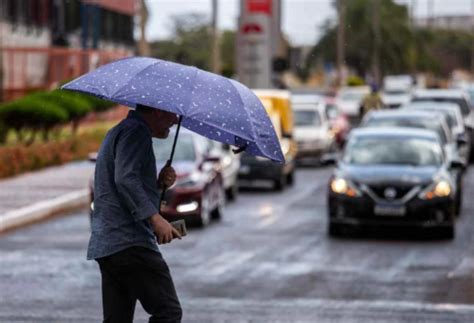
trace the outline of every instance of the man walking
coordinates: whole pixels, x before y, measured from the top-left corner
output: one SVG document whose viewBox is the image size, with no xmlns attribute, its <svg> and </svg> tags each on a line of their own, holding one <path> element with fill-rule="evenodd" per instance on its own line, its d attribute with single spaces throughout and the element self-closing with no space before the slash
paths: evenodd
<svg viewBox="0 0 474 323">
<path fill-rule="evenodd" d="M 169 187 L 175 182 L 176 176 L 173 167 L 164 167 L 159 174 L 157 184 L 155 159 L 152 147 L 152 138 L 167 138 L 170 128 L 177 123 L 177 115 L 168 112 L 139 105 L 135 111 L 130 111 L 127 117 L 108 132 L 97 156 L 94 190 L 94 209 L 92 217 L 92 231 L 89 243 L 87 258 L 96 260 L 100 268 L 102 279 L 102 293 L 104 322 L 118 323 L 133 322 L 136 301 L 139 300 L 146 312 L 151 315 L 149 322 L 181 322 L 182 311 L 169 269 L 158 248 L 156 241 L 160 244 L 169 243 L 174 238 L 181 238 L 180 234 L 159 214 L 160 192 L 158 187 Z"/>
</svg>

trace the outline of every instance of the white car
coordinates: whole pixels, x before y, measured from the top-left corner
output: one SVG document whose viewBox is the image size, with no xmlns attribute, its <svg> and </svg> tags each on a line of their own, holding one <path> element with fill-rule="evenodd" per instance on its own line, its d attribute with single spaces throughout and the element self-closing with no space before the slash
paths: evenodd
<svg viewBox="0 0 474 323">
<path fill-rule="evenodd" d="M 361 104 L 365 96 L 370 93 L 370 87 L 366 86 L 358 86 L 356 87 L 344 87 L 340 89 L 336 97 L 336 103 L 340 112 L 345 115 L 351 119 L 355 119 L 359 117 Z"/>
<path fill-rule="evenodd" d="M 416 102 L 423 101 L 449 102 L 456 103 L 460 108 L 463 118 L 466 131 L 470 139 L 471 147 L 471 160 L 473 160 L 474 146 L 474 107 L 472 107 L 469 96 L 465 91 L 458 89 L 429 89 L 427 90 L 419 90 L 414 93 L 412 100 Z"/>
<path fill-rule="evenodd" d="M 292 105 L 293 109 L 295 126 L 294 137 L 298 145 L 298 150 L 297 159 L 312 158 L 320 158 L 323 154 L 332 150 L 335 146 L 335 139 L 331 127 L 331 123 L 328 118 L 330 106 L 327 105 L 324 97 L 316 95 L 292 95 Z"/>
<path fill-rule="evenodd" d="M 382 100 L 385 106 L 392 109 L 400 107 L 400 106 L 408 103 L 411 99 L 411 94 L 413 82 L 413 78 L 409 75 L 386 75 L 383 80 L 383 85 Z"/>
<path fill-rule="evenodd" d="M 464 164 L 467 165 L 469 160 L 470 152 L 470 139 L 466 131 L 459 105 L 448 102 L 441 102 L 424 101 L 420 102 L 413 102 L 403 106 L 402 109 L 425 111 L 430 111 L 442 113 L 446 118 L 447 124 L 452 134 L 453 139 L 456 141 L 459 156 Z"/>
</svg>

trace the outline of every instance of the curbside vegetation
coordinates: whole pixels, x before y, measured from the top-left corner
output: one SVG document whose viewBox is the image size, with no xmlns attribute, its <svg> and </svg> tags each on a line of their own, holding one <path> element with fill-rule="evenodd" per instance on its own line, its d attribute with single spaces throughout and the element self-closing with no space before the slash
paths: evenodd
<svg viewBox="0 0 474 323">
<path fill-rule="evenodd" d="M 95 97 L 80 93 L 63 90 L 52 90 L 32 93 L 17 100 L 0 105 L 0 179 L 26 172 L 75 160 L 86 159 L 90 152 L 97 151 L 107 131 L 107 127 L 99 126 L 78 130 L 80 122 L 89 112 L 101 112 L 117 105 L 112 102 L 99 99 Z M 71 125 L 71 135 L 61 138 L 56 135 L 54 140 L 50 140 L 52 132 L 57 134 L 67 125 Z M 16 135 L 16 143 L 12 145 L 5 145 L 10 131 Z M 37 140 L 38 135 L 41 135 L 42 140 Z"/>
<path fill-rule="evenodd" d="M 4 178 L 39 169 L 51 166 L 58 165 L 75 160 L 82 160 L 87 158 L 89 153 L 98 150 L 103 139 L 107 131 L 107 127 L 101 127 L 82 132 L 69 139 L 61 141 L 54 141 L 43 143 L 39 143 L 29 146 L 0 147 L 0 178 Z"/>
<path fill-rule="evenodd" d="M 0 105 L 0 145 L 5 144 L 9 131 L 13 131 L 16 135 L 18 142 L 29 146 L 34 142 L 38 134 L 42 135 L 43 141 L 47 142 L 49 140 L 51 131 L 67 124 L 71 124 L 73 136 L 77 133 L 80 122 L 88 113 L 93 111 L 98 112 L 104 111 L 116 105 L 115 103 L 109 101 L 105 101 L 92 96 L 80 93 L 63 90 L 54 90 L 52 91 L 36 92 L 23 97 L 14 101 Z"/>
</svg>

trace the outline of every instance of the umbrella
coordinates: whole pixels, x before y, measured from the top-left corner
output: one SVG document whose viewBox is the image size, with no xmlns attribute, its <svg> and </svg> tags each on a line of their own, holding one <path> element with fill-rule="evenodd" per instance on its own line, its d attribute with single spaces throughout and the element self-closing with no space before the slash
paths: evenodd
<svg viewBox="0 0 474 323">
<path fill-rule="evenodd" d="M 62 89 L 77 91 L 89 94 L 133 108 L 143 105 L 165 110 L 179 115 L 179 121 L 170 158 L 167 165 L 171 165 L 179 129 L 181 125 L 210 139 L 239 147 L 235 152 L 245 151 L 251 155 L 264 157 L 276 162 L 284 163 L 284 157 L 281 150 L 279 141 L 272 124 L 261 102 L 252 91 L 239 82 L 189 66 L 148 57 L 128 57 L 102 66 L 62 86 Z"/>
<path fill-rule="evenodd" d="M 64 85 L 61 89 L 79 91 L 134 108 L 138 105 L 144 105 L 168 111 L 179 115 L 182 126 L 213 140 L 239 147 L 238 151 L 245 151 L 250 154 L 264 157 L 277 162 L 284 162 L 278 138 L 262 104 L 252 91 L 239 82 L 189 66 L 148 57 L 130 57 L 107 64 Z"/>
</svg>

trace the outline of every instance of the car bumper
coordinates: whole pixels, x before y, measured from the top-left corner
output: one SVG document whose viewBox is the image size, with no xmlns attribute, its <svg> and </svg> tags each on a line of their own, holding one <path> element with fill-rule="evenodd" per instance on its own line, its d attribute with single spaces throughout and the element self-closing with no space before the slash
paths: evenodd
<svg viewBox="0 0 474 323">
<path fill-rule="evenodd" d="M 405 209 L 404 215 L 380 215 L 375 213 L 376 203 L 367 197 L 352 198 L 336 194 L 330 193 L 328 202 L 329 212 L 329 219 L 331 223 L 343 224 L 356 226 L 360 225 L 389 226 L 407 226 L 425 228 L 433 227 L 452 226 L 454 221 L 454 198 L 445 198 L 427 201 L 415 198 L 403 205 Z"/>
<path fill-rule="evenodd" d="M 275 180 L 280 179 L 282 174 L 284 171 L 284 166 L 280 164 L 276 164 L 268 161 L 258 161 L 250 163 L 242 163 L 240 167 L 238 177 L 239 181 L 267 180 Z"/>
</svg>

